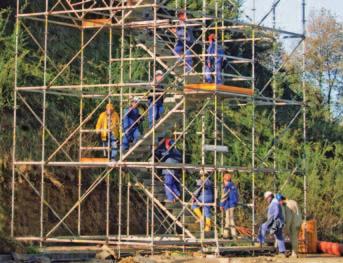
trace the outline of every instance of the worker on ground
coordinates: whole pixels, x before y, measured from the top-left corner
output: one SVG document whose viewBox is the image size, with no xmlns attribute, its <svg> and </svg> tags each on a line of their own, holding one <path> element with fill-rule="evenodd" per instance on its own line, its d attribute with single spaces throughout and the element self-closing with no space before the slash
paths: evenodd
<svg viewBox="0 0 343 263">
<path fill-rule="evenodd" d="M 267 215 L 267 221 L 261 225 L 258 236 L 257 240 L 262 244 L 264 243 L 267 232 L 274 235 L 277 242 L 277 246 L 280 254 L 286 256 L 285 242 L 283 236 L 284 219 L 282 214 L 282 210 L 278 200 L 275 198 L 273 192 L 267 191 L 264 195 L 265 200 L 269 203 Z"/>
<path fill-rule="evenodd" d="M 180 163 L 182 159 L 180 151 L 176 148 L 174 140 L 173 140 L 168 137 L 160 137 L 157 148 L 155 151 L 155 157 L 157 162 L 162 162 L 172 164 Z M 162 169 L 162 174 L 164 177 L 164 183 L 166 198 L 165 202 L 175 202 L 180 196 L 180 181 L 179 177 L 180 173 L 178 169 L 174 169 L 170 168 L 171 169 Z"/>
<path fill-rule="evenodd" d="M 284 233 L 289 236 L 289 237 L 291 241 L 292 251 L 292 255 L 293 257 L 297 257 L 298 251 L 298 236 L 300 229 L 302 221 L 302 216 L 300 210 L 296 201 L 286 199 L 283 195 L 278 193 L 277 195 L 276 193 L 276 198 L 279 202 L 280 203 L 285 221 Z"/>
<path fill-rule="evenodd" d="M 136 143 L 141 135 L 140 131 L 139 130 L 139 125 L 142 120 L 138 107 L 140 101 L 139 97 L 134 97 L 131 101 L 131 103 L 129 107 L 125 109 L 124 115 L 122 123 L 123 133 L 124 131 L 122 142 L 123 150 L 128 150 L 129 148 L 130 143 Z"/>
<path fill-rule="evenodd" d="M 150 94 L 148 97 L 148 116 L 149 128 L 151 128 L 153 124 L 153 120 L 155 119 L 155 123 L 162 116 L 164 111 L 163 102 L 164 97 L 160 94 L 156 94 L 155 97 L 155 103 L 153 103 L 153 90 L 150 90 Z M 163 73 L 161 70 L 157 70 L 155 74 L 155 79 L 156 85 L 155 92 L 159 93 L 163 92 L 163 87 L 161 84 L 161 82 L 163 78 Z"/>
<path fill-rule="evenodd" d="M 216 84 L 221 84 L 223 83 L 222 74 L 222 69 L 224 57 L 224 51 L 222 47 L 216 40 L 215 34 L 210 34 L 208 38 L 210 44 L 207 50 L 207 54 L 205 72 L 205 76 L 206 82 L 211 83 L 215 82 L 216 80 Z M 215 73 L 215 76 L 212 74 Z M 213 80 L 216 79 L 215 81 Z"/>
<path fill-rule="evenodd" d="M 200 179 L 197 180 L 197 189 L 194 193 L 193 203 L 192 208 L 199 221 L 202 222 L 203 220 L 203 215 L 205 218 L 205 227 L 204 231 L 208 233 L 211 229 L 211 207 L 209 204 L 214 202 L 213 189 L 213 184 L 209 177 L 207 177 L 207 175 L 205 171 L 201 170 L 200 173 Z M 199 208 L 202 207 L 202 210 Z"/>
<path fill-rule="evenodd" d="M 115 111 L 113 106 L 110 102 L 106 106 L 106 110 L 99 115 L 96 125 L 96 132 L 100 137 L 101 145 L 104 147 L 110 147 L 109 160 L 114 161 L 116 157 L 118 150 L 119 127 L 120 122 L 118 113 Z"/>
<path fill-rule="evenodd" d="M 228 238 L 229 236 L 229 228 L 230 230 L 232 239 L 235 239 L 237 236 L 234 219 L 234 210 L 238 203 L 238 191 L 236 186 L 232 181 L 232 174 L 228 173 L 225 173 L 223 177 L 223 188 L 222 195 L 220 203 L 220 208 L 222 212 L 225 212 L 225 224 L 223 236 L 224 238 Z"/>
<path fill-rule="evenodd" d="M 190 72 L 192 70 L 193 62 L 191 57 L 186 57 L 191 55 L 192 54 L 190 50 L 191 47 L 193 46 L 194 40 L 193 32 L 191 27 L 186 27 L 186 23 L 185 23 L 187 19 L 186 12 L 183 10 L 179 10 L 177 14 L 178 22 L 177 28 L 172 30 L 176 33 L 177 41 L 176 39 L 176 44 L 174 50 L 177 55 L 182 56 L 180 55 L 184 55 L 186 56 L 185 60 L 185 64 L 186 72 Z M 178 61 L 183 61 L 180 59 L 178 59 Z"/>
</svg>

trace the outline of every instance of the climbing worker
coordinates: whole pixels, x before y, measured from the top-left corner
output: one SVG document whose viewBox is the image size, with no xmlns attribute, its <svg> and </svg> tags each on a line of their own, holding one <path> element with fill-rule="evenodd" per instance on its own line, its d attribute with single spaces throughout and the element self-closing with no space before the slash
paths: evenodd
<svg viewBox="0 0 343 263">
<path fill-rule="evenodd" d="M 261 225 L 257 239 L 262 245 L 265 241 L 265 238 L 268 231 L 275 236 L 279 252 L 282 255 L 287 256 L 285 247 L 285 243 L 282 232 L 284 225 L 284 219 L 282 214 L 282 210 L 278 200 L 275 198 L 273 192 L 267 191 L 264 195 L 265 200 L 269 203 L 268 204 L 267 221 Z"/>
<path fill-rule="evenodd" d="M 235 239 L 237 236 L 234 219 L 234 210 L 238 203 L 238 191 L 236 186 L 232 181 L 232 174 L 226 172 L 223 176 L 223 189 L 220 204 L 220 208 L 222 212 L 225 212 L 225 224 L 223 236 L 224 238 L 228 238 L 229 236 L 229 228 L 230 230 L 232 239 Z"/>
<path fill-rule="evenodd" d="M 198 218 L 198 221 L 202 222 L 203 220 L 203 215 L 205 218 L 205 227 L 204 231 L 208 233 L 211 229 L 211 206 L 208 204 L 214 202 L 213 189 L 213 184 L 209 177 L 205 176 L 207 175 L 205 171 L 201 169 L 200 174 L 200 179 L 197 180 L 197 189 L 194 193 L 193 203 L 192 208 L 195 214 Z M 202 210 L 199 208 L 202 207 Z"/>
<path fill-rule="evenodd" d="M 176 148 L 174 140 L 173 140 L 168 137 L 160 137 L 158 140 L 158 145 L 155 151 L 155 157 L 157 162 L 162 162 L 170 164 L 180 163 L 182 159 L 180 151 Z M 171 169 L 162 169 L 162 174 L 164 177 L 164 186 L 165 190 L 166 198 L 165 202 L 175 202 L 180 196 L 180 181 L 179 176 L 180 172 L 178 169 L 174 169 L 170 168 Z"/>
<path fill-rule="evenodd" d="M 139 130 L 139 125 L 142 120 L 138 107 L 140 102 L 140 98 L 138 97 L 134 97 L 131 101 L 131 103 L 129 107 L 125 109 L 122 123 L 123 131 L 124 132 L 122 142 L 123 150 L 128 150 L 129 148 L 130 143 L 136 143 L 141 135 L 140 131 Z"/>
<path fill-rule="evenodd" d="M 114 161 L 116 157 L 118 150 L 119 127 L 119 122 L 120 122 L 118 113 L 115 111 L 113 105 L 109 102 L 106 106 L 106 110 L 99 115 L 96 125 L 96 132 L 100 137 L 101 145 L 104 147 L 110 147 L 110 151 L 109 158 L 112 161 Z"/>
<path fill-rule="evenodd" d="M 209 42 L 210 43 L 208 48 L 207 49 L 207 54 L 205 70 L 205 76 L 206 82 L 211 83 L 215 82 L 216 80 L 216 84 L 221 84 L 223 83 L 222 74 L 222 69 L 224 58 L 224 50 L 223 48 L 216 40 L 215 34 L 211 33 L 208 38 Z M 214 73 L 215 73 L 216 77 L 212 76 L 213 74 Z M 213 80 L 216 79 L 215 81 Z"/>
<path fill-rule="evenodd" d="M 276 193 L 276 198 L 279 202 L 280 203 L 285 221 L 284 233 L 289 237 L 291 241 L 292 253 L 292 257 L 297 257 L 298 253 L 298 236 L 300 229 L 302 221 L 302 216 L 300 210 L 296 201 L 287 199 L 283 195 L 278 193 L 277 195 Z"/>
<path fill-rule="evenodd" d="M 155 123 L 162 116 L 164 111 L 163 102 L 164 97 L 160 94 L 156 94 L 155 97 L 155 103 L 153 103 L 153 90 L 150 90 L 150 94 L 148 97 L 148 116 L 149 128 L 151 128 L 153 124 L 153 120 L 155 119 Z M 163 73 L 161 70 L 157 70 L 155 74 L 155 78 L 156 86 L 155 92 L 163 92 L 163 87 L 161 83 L 161 82 L 163 78 Z"/>
<path fill-rule="evenodd" d="M 186 28 L 186 24 L 187 16 L 185 10 L 179 10 L 177 13 L 178 23 L 177 28 L 172 30 L 176 33 L 177 38 L 174 50 L 176 54 L 180 56 L 184 54 L 186 56 L 185 61 L 185 66 L 186 72 L 190 72 L 192 70 L 193 62 L 191 57 L 186 57 L 191 55 L 191 53 L 190 48 L 193 46 L 194 40 L 193 32 L 191 27 Z M 179 57 L 178 62 L 183 61 Z"/>
</svg>

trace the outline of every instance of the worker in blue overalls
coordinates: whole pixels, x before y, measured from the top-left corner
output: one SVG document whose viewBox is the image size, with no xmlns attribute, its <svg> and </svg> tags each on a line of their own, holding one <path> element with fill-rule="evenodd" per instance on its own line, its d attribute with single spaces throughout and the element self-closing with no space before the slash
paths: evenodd
<svg viewBox="0 0 343 263">
<path fill-rule="evenodd" d="M 217 42 L 215 38 L 215 34 L 210 34 L 208 38 L 210 44 L 207 50 L 207 56 L 205 70 L 205 76 L 206 82 L 211 83 L 215 82 L 214 81 L 214 77 L 213 73 L 215 73 L 216 77 L 216 84 L 222 84 L 223 82 L 222 73 L 222 69 L 224 58 L 224 50 L 222 46 Z"/>
<path fill-rule="evenodd" d="M 284 226 L 285 221 L 282 213 L 282 209 L 280 205 L 278 199 L 274 198 L 274 194 L 269 191 L 264 194 L 265 200 L 269 203 L 267 215 L 267 221 L 261 225 L 257 239 L 262 245 L 265 241 L 265 237 L 267 232 L 269 232 L 274 235 L 277 242 L 278 249 L 280 254 L 286 255 L 285 243 L 282 230 Z"/>
<path fill-rule="evenodd" d="M 224 239 L 229 237 L 229 229 L 231 233 L 231 238 L 234 239 L 238 236 L 237 235 L 234 218 L 234 213 L 235 207 L 237 207 L 239 197 L 238 196 L 238 191 L 236 186 L 232 181 L 232 174 L 226 172 L 223 176 L 223 189 L 220 204 L 220 208 L 222 212 L 225 212 L 225 226 L 223 235 Z"/>
<path fill-rule="evenodd" d="M 164 110 L 163 104 L 164 100 L 163 95 L 159 94 L 155 94 L 155 104 L 153 104 L 153 95 L 152 97 L 153 90 L 150 90 L 150 94 L 148 97 L 148 118 L 149 128 L 151 128 L 153 124 L 153 120 L 155 119 L 155 124 L 160 118 L 163 114 Z M 159 93 L 163 92 L 163 86 L 161 82 L 163 78 L 163 73 L 161 70 L 157 70 L 155 74 L 155 78 L 156 86 L 155 92 Z"/>
<path fill-rule="evenodd" d="M 194 193 L 193 203 L 192 208 L 199 221 L 202 222 L 203 216 L 205 217 L 205 227 L 204 231 L 208 233 L 211 229 L 211 207 L 209 204 L 214 202 L 214 197 L 213 184 L 209 177 L 207 177 L 207 175 L 205 171 L 201 170 L 200 173 L 200 179 L 197 180 L 197 188 L 195 192 Z M 199 208 L 202 207 L 202 210 Z"/>
<path fill-rule="evenodd" d="M 179 20 L 177 27 L 173 30 L 176 34 L 177 38 L 174 50 L 176 54 L 180 56 L 184 54 L 186 56 L 185 60 L 185 64 L 186 72 L 190 72 L 192 70 L 193 62 L 191 57 L 186 57 L 192 54 L 190 50 L 191 47 L 193 46 L 194 40 L 193 32 L 191 27 L 187 27 L 186 32 L 185 34 L 185 30 L 186 26 L 185 22 L 187 19 L 186 12 L 183 10 L 179 10 L 177 14 L 178 22 Z"/>
<path fill-rule="evenodd" d="M 156 162 L 162 162 L 172 164 L 180 163 L 182 161 L 182 157 L 180 151 L 176 148 L 174 140 L 173 140 L 168 137 L 160 137 L 159 140 L 158 145 L 155 151 Z M 180 173 L 178 169 L 169 168 L 171 169 L 162 169 L 162 174 L 164 177 L 164 186 L 165 190 L 166 198 L 165 202 L 175 202 L 180 196 L 180 182 L 179 175 Z"/>
<path fill-rule="evenodd" d="M 123 150 L 128 150 L 129 148 L 130 143 L 136 143 L 141 135 L 140 131 L 139 130 L 139 125 L 142 120 L 139 111 L 138 106 L 140 101 L 139 97 L 134 97 L 131 101 L 131 103 L 129 107 L 125 109 L 122 124 L 123 132 L 124 132 L 123 136 L 122 143 Z"/>
</svg>

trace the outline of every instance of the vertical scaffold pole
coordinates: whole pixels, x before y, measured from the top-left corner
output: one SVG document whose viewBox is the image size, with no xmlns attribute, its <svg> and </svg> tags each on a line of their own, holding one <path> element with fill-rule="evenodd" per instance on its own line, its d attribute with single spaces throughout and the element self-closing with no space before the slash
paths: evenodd
<svg viewBox="0 0 343 263">
<path fill-rule="evenodd" d="M 13 115 L 13 136 L 12 141 L 13 139 L 12 158 L 12 179 L 11 186 L 12 190 L 11 201 L 11 236 L 13 239 L 14 235 L 14 227 L 15 205 L 15 177 L 16 173 L 15 171 L 16 165 L 15 167 L 16 155 L 16 136 L 17 114 L 17 92 L 18 64 L 19 32 L 20 22 L 19 18 L 20 8 L 20 4 L 19 0 L 17 0 L 16 5 L 16 16 L 15 39 L 15 62 L 14 81 L 14 85 L 13 98 L 14 102 Z"/>
<path fill-rule="evenodd" d="M 273 116 L 273 165 L 273 181 L 274 193 L 278 192 L 277 191 L 277 183 L 276 162 L 276 112 L 276 75 L 275 77 L 276 71 L 276 58 L 277 44 L 275 40 L 274 39 L 273 46 L 273 56 L 272 61 L 273 61 L 272 65 L 273 69 L 273 79 L 272 83 L 273 101 L 273 106 L 272 110 Z M 273 28 L 275 31 L 276 25 L 276 0 L 274 0 L 273 3 L 273 7 L 272 11 L 273 17 L 272 16 L 273 24 Z M 274 37 L 276 36 L 275 32 L 273 32 Z"/>
<path fill-rule="evenodd" d="M 44 213 L 45 187 L 44 177 L 45 171 L 45 140 L 46 118 L 46 96 L 47 74 L 47 56 L 48 34 L 48 11 L 49 7 L 48 0 L 45 0 L 45 15 L 44 22 L 45 26 L 44 33 L 44 58 L 43 86 L 45 87 L 43 91 L 43 98 L 42 121 L 42 142 L 41 151 L 42 149 L 41 158 L 42 163 L 41 166 L 41 179 L 40 198 L 41 196 L 40 203 L 40 237 L 41 241 L 40 242 L 40 246 L 44 245 L 43 244 L 44 232 Z"/>
<path fill-rule="evenodd" d="M 252 98 L 252 139 L 252 149 L 251 156 L 252 176 L 252 244 L 254 245 L 255 241 L 255 237 L 254 239 L 255 233 L 255 28 L 252 28 L 252 89 L 254 94 Z M 254 25 L 256 21 L 255 16 L 256 8 L 255 4 L 255 0 L 253 0 L 253 23 Z"/>
</svg>

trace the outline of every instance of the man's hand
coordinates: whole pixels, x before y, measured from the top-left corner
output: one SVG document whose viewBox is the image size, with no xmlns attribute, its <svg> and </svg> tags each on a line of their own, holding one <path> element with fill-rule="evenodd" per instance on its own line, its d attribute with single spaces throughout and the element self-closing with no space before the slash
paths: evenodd
<svg viewBox="0 0 343 263">
<path fill-rule="evenodd" d="M 208 68 L 211 68 L 211 63 L 209 63 L 207 64 Z"/>
<path fill-rule="evenodd" d="M 224 207 L 220 206 L 220 211 L 223 212 L 224 212 Z"/>
</svg>

